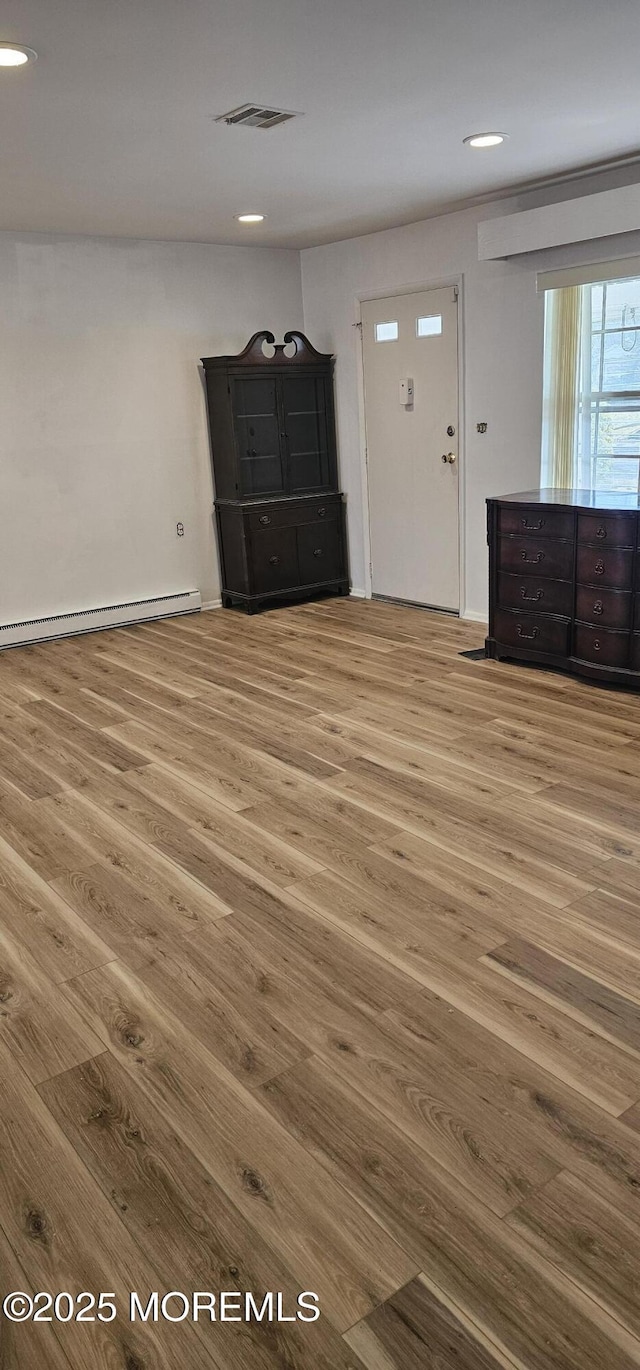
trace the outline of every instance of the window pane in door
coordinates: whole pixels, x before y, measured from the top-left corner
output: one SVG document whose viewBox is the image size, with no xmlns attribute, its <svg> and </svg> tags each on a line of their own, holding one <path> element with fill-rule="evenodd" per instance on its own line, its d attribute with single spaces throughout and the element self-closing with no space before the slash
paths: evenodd
<svg viewBox="0 0 640 1370">
<path fill-rule="evenodd" d="M 292 494 L 308 490 L 322 490 L 330 486 L 325 384 L 324 379 L 310 376 L 284 378 L 282 384 L 284 419 L 289 465 L 289 487 Z"/>
<path fill-rule="evenodd" d="M 232 400 L 237 438 L 241 489 L 239 493 L 244 496 L 284 493 L 284 477 L 281 458 L 280 435 L 277 406 L 277 390 L 275 378 L 233 379 L 232 384 Z"/>
<path fill-rule="evenodd" d="M 386 322 L 380 322 L 375 324 L 375 337 L 377 342 L 397 341 L 399 333 L 397 321 L 388 321 Z"/>
<path fill-rule="evenodd" d="M 419 317 L 416 321 L 416 332 L 418 337 L 427 337 L 438 336 L 442 334 L 442 315 L 429 316 Z"/>
</svg>

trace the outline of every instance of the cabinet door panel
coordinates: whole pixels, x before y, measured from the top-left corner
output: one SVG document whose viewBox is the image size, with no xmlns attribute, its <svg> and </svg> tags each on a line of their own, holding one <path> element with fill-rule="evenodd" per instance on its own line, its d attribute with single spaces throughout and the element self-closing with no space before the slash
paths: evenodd
<svg viewBox="0 0 640 1370">
<path fill-rule="evenodd" d="M 262 593 L 295 587 L 299 582 L 296 531 L 295 527 L 252 532 L 253 593 Z"/>
<path fill-rule="evenodd" d="M 302 584 L 312 584 L 338 579 L 343 575 L 340 530 L 337 520 L 332 519 L 325 522 L 310 523 L 300 526 L 297 531 L 300 578 Z"/>
<path fill-rule="evenodd" d="M 252 495 L 283 494 L 285 487 L 277 397 L 277 378 L 243 378 L 235 378 L 232 382 L 232 399 L 240 477 L 240 493 L 244 498 Z"/>
<path fill-rule="evenodd" d="M 324 377 L 302 376 L 285 376 L 282 380 L 283 425 L 285 432 L 289 472 L 288 477 L 290 494 L 311 490 L 329 489 L 333 483 L 329 451 L 326 385 Z"/>
</svg>

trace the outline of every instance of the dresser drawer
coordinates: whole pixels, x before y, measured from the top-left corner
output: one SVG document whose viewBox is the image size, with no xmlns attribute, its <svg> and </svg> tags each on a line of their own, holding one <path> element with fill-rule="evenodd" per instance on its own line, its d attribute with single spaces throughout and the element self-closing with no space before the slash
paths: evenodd
<svg viewBox="0 0 640 1370">
<path fill-rule="evenodd" d="M 263 529 L 289 527 L 304 523 L 338 518 L 341 504 L 341 499 L 319 498 L 317 500 L 289 503 L 273 501 L 267 506 L 263 506 L 245 513 L 251 531 L 259 531 Z"/>
<path fill-rule="evenodd" d="M 499 569 L 513 572 L 530 574 L 538 577 L 571 580 L 573 574 L 574 542 L 540 538 L 503 536 L 498 539 L 498 563 Z"/>
<path fill-rule="evenodd" d="M 636 538 L 636 520 L 634 515 L 624 515 L 616 516 L 607 514 L 587 513 L 578 513 L 577 532 L 579 541 L 593 543 L 597 545 L 619 547 L 634 547 Z"/>
<path fill-rule="evenodd" d="M 620 548 L 602 548 L 584 545 L 579 545 L 577 551 L 577 561 L 576 578 L 579 583 L 597 586 L 606 586 L 631 590 L 633 567 L 633 550 Z"/>
<path fill-rule="evenodd" d="M 520 614 L 499 610 L 495 612 L 494 635 L 497 642 L 502 645 L 528 649 L 534 652 L 550 653 L 562 656 L 567 654 L 568 644 L 568 623 L 560 619 L 548 618 L 538 614 L 530 613 Z"/>
<path fill-rule="evenodd" d="M 500 607 L 560 615 L 570 617 L 573 609 L 573 586 L 571 581 L 545 581 L 534 574 L 518 576 L 501 571 L 498 577 L 498 600 Z"/>
<path fill-rule="evenodd" d="M 252 576 L 253 582 L 252 593 L 257 594 L 289 589 L 295 587 L 298 583 L 297 529 L 293 528 L 263 529 L 259 532 L 252 534 Z"/>
<path fill-rule="evenodd" d="M 502 534 L 517 534 L 540 537 L 572 538 L 574 534 L 574 517 L 571 512 L 542 509 L 538 506 L 529 507 L 518 505 L 512 506 L 500 506 L 498 510 L 498 528 Z"/>
<path fill-rule="evenodd" d="M 631 592 L 608 589 L 597 589 L 579 585 L 576 592 L 576 618 L 584 622 L 607 628 L 629 630 L 632 625 L 633 597 Z"/>
<path fill-rule="evenodd" d="M 631 669 L 636 672 L 640 673 L 640 633 L 636 633 L 632 635 L 631 660 Z"/>
<path fill-rule="evenodd" d="M 578 659 L 615 667 L 627 667 L 629 663 L 630 637 L 628 633 L 575 624 L 574 655 Z"/>
</svg>

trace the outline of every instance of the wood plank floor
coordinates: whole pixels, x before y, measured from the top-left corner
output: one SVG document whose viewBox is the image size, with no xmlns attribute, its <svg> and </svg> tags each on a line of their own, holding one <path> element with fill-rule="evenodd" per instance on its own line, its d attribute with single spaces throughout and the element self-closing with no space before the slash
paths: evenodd
<svg viewBox="0 0 640 1370">
<path fill-rule="evenodd" d="M 0 654 L 0 1265 L 2 1290 L 115 1292 L 120 1315 L 113 1323 L 0 1324 L 1 1370 L 497 1370 L 625 1370 L 640 1363 L 640 699 L 544 672 L 460 656 L 483 643 L 480 626 L 383 603 L 330 600 L 253 617 L 219 611 Z M 287 1315 L 303 1289 L 319 1294 L 320 1321 L 128 1323 L 128 1290 L 150 1291 L 281 1291 Z"/>
</svg>

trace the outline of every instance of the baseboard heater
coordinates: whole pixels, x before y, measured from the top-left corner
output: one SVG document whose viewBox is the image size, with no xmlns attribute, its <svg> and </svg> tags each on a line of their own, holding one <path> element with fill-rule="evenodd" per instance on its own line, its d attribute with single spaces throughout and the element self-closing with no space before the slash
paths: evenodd
<svg viewBox="0 0 640 1370">
<path fill-rule="evenodd" d="M 147 620 L 198 612 L 201 608 L 201 595 L 199 591 L 191 590 L 163 596 L 55 615 L 8 624 L 0 625 L 0 650 L 10 647 L 37 643 L 51 639 L 127 625 Z"/>
</svg>

